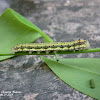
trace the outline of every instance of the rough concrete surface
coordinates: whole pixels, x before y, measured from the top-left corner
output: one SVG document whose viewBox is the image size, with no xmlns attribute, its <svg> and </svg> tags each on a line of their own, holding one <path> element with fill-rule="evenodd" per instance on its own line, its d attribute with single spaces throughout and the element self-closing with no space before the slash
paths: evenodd
<svg viewBox="0 0 100 100">
<path fill-rule="evenodd" d="M 2 14 L 5 9 L 9 7 L 13 9 L 19 13 L 32 22 L 40 28 L 49 36 L 55 41 L 68 41 L 75 40 L 79 39 L 79 38 L 88 40 L 90 42 L 91 48 L 96 48 L 100 47 L 100 0 L 0 0 L 0 14 Z M 15 57 L 11 59 L 0 62 L 0 92 L 7 94 L 3 92 L 12 92 L 13 92 L 13 96 L 11 93 L 7 96 L 0 96 L 0 100 L 94 100 L 94 99 L 84 94 L 77 91 L 66 84 L 57 77 L 41 59 L 40 56 L 30 55 L 31 56 L 27 55 L 28 56 L 21 56 Z M 94 58 L 98 58 L 100 57 L 100 53 L 90 53 L 86 54 L 79 54 L 61 55 L 60 58 L 82 58 L 87 57 Z M 36 41 L 37 42 L 43 42 L 45 41 L 41 38 Z M 53 56 L 47 56 L 50 57 L 55 57 Z"/>
</svg>

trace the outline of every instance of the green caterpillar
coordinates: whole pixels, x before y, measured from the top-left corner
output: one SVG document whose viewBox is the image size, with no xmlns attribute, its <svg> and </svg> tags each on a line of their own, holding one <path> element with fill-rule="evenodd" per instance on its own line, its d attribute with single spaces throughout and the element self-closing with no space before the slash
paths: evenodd
<svg viewBox="0 0 100 100">
<path fill-rule="evenodd" d="M 93 79 L 91 79 L 90 82 L 90 87 L 94 89 L 95 88 L 95 84 Z"/>
<path fill-rule="evenodd" d="M 31 43 L 19 44 L 13 47 L 11 51 L 12 51 L 13 55 L 14 54 L 18 52 L 29 52 L 30 55 L 32 52 L 37 52 L 37 54 L 40 54 L 42 52 L 46 52 L 46 54 L 49 54 L 49 52 L 54 52 L 55 54 L 59 51 L 76 51 L 80 50 L 78 51 L 88 49 L 90 47 L 89 42 L 85 40 L 80 40 L 80 39 L 75 41 L 69 42 L 60 42 L 46 43 Z"/>
</svg>

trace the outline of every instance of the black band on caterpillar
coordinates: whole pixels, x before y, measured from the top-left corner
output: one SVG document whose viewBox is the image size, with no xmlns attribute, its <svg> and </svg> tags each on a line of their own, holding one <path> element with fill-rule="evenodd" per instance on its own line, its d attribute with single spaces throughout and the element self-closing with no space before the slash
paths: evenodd
<svg viewBox="0 0 100 100">
<path fill-rule="evenodd" d="M 75 41 L 69 42 L 60 42 L 46 43 L 31 43 L 19 44 L 15 46 L 12 48 L 12 52 L 13 54 L 17 52 L 29 52 L 31 54 L 33 52 L 37 52 L 37 54 L 40 54 L 42 52 L 46 52 L 46 54 L 49 54 L 49 52 L 54 52 L 55 53 L 59 51 L 75 51 L 73 52 L 80 50 L 78 51 L 82 50 L 89 49 L 90 46 L 88 41 L 84 40 L 80 40 L 80 39 Z"/>
</svg>

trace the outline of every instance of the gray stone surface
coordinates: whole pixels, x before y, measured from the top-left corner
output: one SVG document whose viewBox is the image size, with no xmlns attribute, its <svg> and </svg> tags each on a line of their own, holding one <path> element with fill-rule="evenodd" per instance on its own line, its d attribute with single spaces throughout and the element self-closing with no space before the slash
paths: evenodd
<svg viewBox="0 0 100 100">
<path fill-rule="evenodd" d="M 91 47 L 91 48 L 95 48 L 100 47 L 100 0 L 0 0 L 0 14 L 2 14 L 5 9 L 9 7 L 13 9 L 22 15 L 35 24 L 39 27 L 55 41 L 69 41 L 79 39 L 79 38 L 89 40 Z M 0 92 L 7 94 L 3 92 L 13 92 L 13 96 L 9 93 L 9 96 L 0 96 L 0 100 L 94 100 L 94 99 L 77 91 L 66 84 L 57 77 L 41 59 L 40 56 L 30 55 L 31 56 L 26 55 L 28 56 L 18 56 L 11 59 L 0 62 Z M 100 58 L 100 53 L 89 53 L 87 54 L 79 54 L 61 55 L 60 58 L 82 58 L 86 57 L 95 58 Z M 44 41 L 41 37 L 40 39 L 35 42 L 44 42 Z M 53 56 L 46 56 L 49 57 L 55 57 Z"/>
</svg>

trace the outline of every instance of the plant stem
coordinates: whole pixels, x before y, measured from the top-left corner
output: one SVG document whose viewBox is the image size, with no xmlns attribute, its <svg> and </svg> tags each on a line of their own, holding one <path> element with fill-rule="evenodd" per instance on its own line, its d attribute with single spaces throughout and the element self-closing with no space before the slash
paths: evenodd
<svg viewBox="0 0 100 100">
<path fill-rule="evenodd" d="M 100 48 L 93 48 L 95 49 L 91 49 L 79 51 L 72 52 L 74 51 L 60 51 L 56 53 L 60 54 L 70 54 L 83 53 L 89 53 L 96 52 L 100 52 Z M 38 52 L 32 52 L 34 53 L 30 54 L 27 52 L 18 52 L 20 53 L 11 54 L 13 53 L 5 54 L 0 54 L 0 56 L 8 56 L 12 55 L 16 56 L 21 55 L 55 55 L 55 53 L 51 52 L 48 54 L 44 53 L 46 52 L 42 52 L 39 54 L 36 53 Z"/>
</svg>

